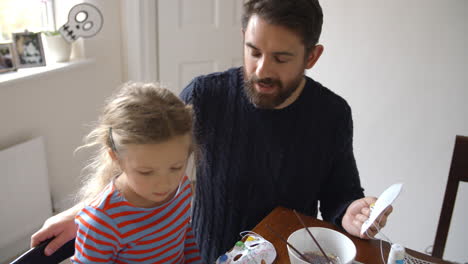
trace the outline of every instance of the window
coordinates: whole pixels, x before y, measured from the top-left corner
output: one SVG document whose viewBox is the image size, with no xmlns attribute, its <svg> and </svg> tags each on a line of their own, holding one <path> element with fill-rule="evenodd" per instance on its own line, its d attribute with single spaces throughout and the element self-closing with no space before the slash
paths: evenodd
<svg viewBox="0 0 468 264">
<path fill-rule="evenodd" d="M 6 42 L 11 41 L 11 34 L 17 32 L 23 32 L 27 30 L 31 32 L 47 31 L 55 29 L 53 12 L 53 0 L 0 0 L 0 42 Z"/>
</svg>

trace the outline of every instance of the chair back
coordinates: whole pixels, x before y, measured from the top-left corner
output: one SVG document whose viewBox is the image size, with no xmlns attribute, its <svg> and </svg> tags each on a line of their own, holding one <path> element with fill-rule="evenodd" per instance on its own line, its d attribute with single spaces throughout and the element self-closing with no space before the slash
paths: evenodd
<svg viewBox="0 0 468 264">
<path fill-rule="evenodd" d="M 71 240 L 61 247 L 55 253 L 50 256 L 45 256 L 44 251 L 46 246 L 52 239 L 52 238 L 43 242 L 36 247 L 32 248 L 9 264 L 58 264 L 63 261 L 73 256 L 75 247 L 75 239 Z"/>
<path fill-rule="evenodd" d="M 450 224 L 457 194 L 458 188 L 460 182 L 468 182 L 468 137 L 464 136 L 456 136 L 455 144 L 447 183 L 443 202 L 435 239 L 432 254 L 433 257 L 442 258 L 444 251 L 447 239 Z"/>
</svg>

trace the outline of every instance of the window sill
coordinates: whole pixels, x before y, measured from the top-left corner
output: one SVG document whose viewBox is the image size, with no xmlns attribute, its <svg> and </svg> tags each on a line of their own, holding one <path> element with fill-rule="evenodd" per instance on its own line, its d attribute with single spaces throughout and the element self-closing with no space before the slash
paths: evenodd
<svg viewBox="0 0 468 264">
<path fill-rule="evenodd" d="M 25 68 L 21 68 L 16 71 L 0 73 L 0 86 L 11 84 L 16 82 L 34 78 L 38 76 L 42 76 L 57 72 L 68 71 L 78 67 L 82 67 L 90 64 L 95 62 L 95 59 L 82 59 L 63 63 L 55 63 L 50 65 L 39 67 Z"/>
</svg>

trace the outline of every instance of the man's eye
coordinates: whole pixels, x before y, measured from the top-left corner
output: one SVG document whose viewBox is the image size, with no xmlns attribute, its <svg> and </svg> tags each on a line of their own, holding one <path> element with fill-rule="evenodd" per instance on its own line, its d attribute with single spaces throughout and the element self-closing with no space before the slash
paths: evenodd
<svg viewBox="0 0 468 264">
<path fill-rule="evenodd" d="M 261 53 L 255 52 L 254 52 L 250 54 L 252 55 L 251 56 L 256 58 L 261 56 Z"/>
<path fill-rule="evenodd" d="M 281 63 L 286 63 L 287 61 L 287 60 L 279 58 L 280 57 L 275 57 L 276 62 Z"/>
</svg>

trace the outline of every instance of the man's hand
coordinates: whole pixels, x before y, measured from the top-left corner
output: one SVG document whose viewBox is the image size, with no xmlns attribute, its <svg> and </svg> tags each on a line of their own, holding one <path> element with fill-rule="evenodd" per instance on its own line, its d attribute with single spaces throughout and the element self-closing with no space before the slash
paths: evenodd
<svg viewBox="0 0 468 264">
<path fill-rule="evenodd" d="M 343 228 L 350 234 L 361 238 L 368 239 L 373 237 L 377 234 L 379 230 L 385 226 L 387 221 L 388 216 L 393 210 L 392 206 L 389 206 L 376 220 L 373 225 L 369 228 L 367 232 L 361 235 L 361 228 L 364 222 L 369 218 L 370 214 L 370 206 L 376 202 L 377 198 L 375 197 L 366 197 L 356 200 L 349 205 L 344 216 L 343 215 L 342 224 Z M 377 228 L 375 225 L 378 225 L 378 230 Z"/>
<path fill-rule="evenodd" d="M 46 247 L 44 251 L 45 255 L 49 256 L 52 254 L 67 242 L 76 237 L 77 228 L 74 222 L 74 217 L 81 207 L 82 206 L 76 206 L 49 218 L 45 222 L 41 229 L 31 236 L 31 247 L 34 247 L 38 245 L 43 241 L 53 237 L 55 237 Z"/>
</svg>

